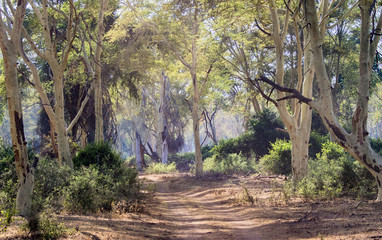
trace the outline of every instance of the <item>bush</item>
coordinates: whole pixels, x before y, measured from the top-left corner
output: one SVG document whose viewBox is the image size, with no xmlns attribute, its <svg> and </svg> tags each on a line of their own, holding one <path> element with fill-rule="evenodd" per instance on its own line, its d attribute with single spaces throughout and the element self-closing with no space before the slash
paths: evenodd
<svg viewBox="0 0 382 240">
<path fill-rule="evenodd" d="M 214 147 L 214 145 L 206 145 L 202 147 L 201 150 L 202 154 L 202 158 L 203 160 L 212 156 L 213 154 L 212 150 Z"/>
<path fill-rule="evenodd" d="M 328 140 L 328 141 L 323 144 L 321 153 L 317 155 L 317 159 L 310 161 L 309 166 L 309 175 L 301 181 L 297 186 L 297 190 L 302 197 L 309 199 L 332 199 L 345 194 L 353 196 L 363 196 L 367 193 L 374 182 L 371 176 L 367 174 L 368 171 L 363 167 L 341 148 L 339 145 Z"/>
<path fill-rule="evenodd" d="M 264 156 L 260 159 L 259 166 L 259 170 L 267 172 L 272 174 L 289 175 L 291 172 L 291 145 L 290 141 L 282 140 L 276 140 L 276 142 L 271 144 L 271 149 L 268 154 Z"/>
<path fill-rule="evenodd" d="M 253 167 L 251 164 L 243 155 L 233 153 L 235 154 L 230 154 L 225 158 L 219 158 L 219 157 L 215 155 L 211 157 L 206 159 L 203 163 L 203 168 L 205 172 L 211 172 L 228 174 L 229 173 L 240 173 L 247 172 L 253 169 Z"/>
<path fill-rule="evenodd" d="M 62 224 L 60 223 L 54 218 L 48 214 L 47 213 L 43 213 L 40 217 L 39 226 L 39 230 L 41 234 L 43 239 L 51 240 L 52 239 L 59 239 L 59 238 L 64 236 L 68 233 L 68 229 Z"/>
<path fill-rule="evenodd" d="M 250 157 L 253 151 L 253 147 L 255 143 L 255 138 L 253 134 L 248 132 L 249 133 L 245 133 L 240 136 L 236 138 L 227 139 L 227 140 L 223 139 L 219 141 L 218 145 L 214 146 L 212 150 L 211 150 L 214 156 L 215 155 L 219 158 L 226 158 L 229 154 L 233 154 L 233 153 L 237 154 L 241 153 L 243 155 L 248 158 Z"/>
<path fill-rule="evenodd" d="M 268 153 L 270 147 L 272 143 L 276 141 L 276 139 L 287 139 L 289 135 L 282 131 L 276 130 L 285 128 L 282 122 L 275 113 L 267 109 L 266 109 L 260 113 L 253 116 L 249 122 L 249 131 L 236 138 L 232 138 L 227 140 L 221 140 L 218 145 L 214 146 L 212 153 L 216 155 L 220 158 L 224 158 L 233 153 L 239 154 L 240 153 L 247 158 L 249 158 L 254 154 L 257 159 Z"/>
<path fill-rule="evenodd" d="M 54 159 L 42 158 L 39 163 L 35 171 L 35 180 L 33 193 L 32 198 L 34 211 L 39 212 L 48 207 L 52 208 L 56 210 L 61 210 L 62 206 L 62 201 L 63 189 L 70 185 L 70 178 L 73 172 L 74 171 L 67 166 L 59 167 L 57 160 Z"/>
<path fill-rule="evenodd" d="M 110 211 L 112 208 L 112 202 L 120 199 L 131 198 L 137 198 L 139 191 L 139 183 L 137 179 L 138 173 L 135 169 L 122 167 L 118 169 L 104 169 L 102 173 L 96 166 L 93 165 L 89 167 L 83 167 L 75 172 L 70 179 L 70 183 L 64 190 L 65 195 L 64 206 L 67 211 L 80 213 L 95 212 L 99 210 L 103 210 Z"/>
<path fill-rule="evenodd" d="M 75 229 L 68 229 L 62 224 L 58 223 L 58 222 L 50 213 L 49 215 L 46 211 L 39 214 L 31 216 L 26 223 L 21 226 L 21 229 L 30 233 L 39 233 L 34 238 L 43 239 L 49 240 L 52 239 L 58 239 L 65 236 L 74 230 Z"/>
<path fill-rule="evenodd" d="M 109 169 L 119 168 L 121 166 L 122 162 L 120 155 L 115 152 L 110 144 L 106 142 L 102 143 L 93 143 L 89 144 L 82 150 L 78 152 L 77 156 L 73 158 L 73 162 L 75 169 L 79 169 L 83 166 L 97 165 L 101 170 L 102 168 Z"/>
<path fill-rule="evenodd" d="M 373 150 L 379 154 L 382 155 L 382 139 L 378 138 L 377 139 L 373 138 L 370 138 L 370 144 Z"/>
<path fill-rule="evenodd" d="M 249 128 L 250 132 L 254 135 L 254 140 L 252 148 L 257 157 L 259 158 L 263 156 L 268 153 L 272 143 L 273 143 L 278 139 L 289 139 L 289 135 L 282 131 L 277 130 L 280 129 L 284 129 L 284 125 L 280 118 L 275 113 L 268 109 L 264 109 L 261 113 L 255 115 L 251 118 Z"/>
<path fill-rule="evenodd" d="M 175 163 L 176 165 L 176 169 L 180 170 L 181 171 L 189 171 L 190 169 L 190 165 L 193 165 L 195 160 L 195 154 L 192 152 L 186 152 L 188 153 L 178 154 L 169 154 L 168 161 L 170 163 Z"/>
<path fill-rule="evenodd" d="M 151 173 L 158 174 L 165 173 L 178 172 L 177 168 L 176 170 L 176 166 L 175 162 L 173 162 L 169 164 L 157 163 L 151 163 L 147 169 L 146 168 L 146 173 Z"/>
<path fill-rule="evenodd" d="M 327 135 L 321 135 L 320 133 L 313 131 L 312 130 L 310 137 L 309 144 L 309 157 L 312 159 L 316 158 L 316 155 L 321 152 L 323 144 L 328 140 L 329 140 L 329 136 Z"/>
<path fill-rule="evenodd" d="M 81 171 L 77 171 L 70 179 L 70 185 L 65 188 L 65 194 L 66 196 L 64 206 L 65 204 L 65 209 L 71 212 L 85 213 L 88 212 L 95 212 L 104 206 L 109 203 L 111 208 L 111 202 L 115 199 L 111 196 L 113 196 L 113 192 L 106 186 L 100 184 L 102 176 L 100 176 L 99 172 L 96 168 L 92 167 L 88 168 L 83 167 Z"/>
</svg>

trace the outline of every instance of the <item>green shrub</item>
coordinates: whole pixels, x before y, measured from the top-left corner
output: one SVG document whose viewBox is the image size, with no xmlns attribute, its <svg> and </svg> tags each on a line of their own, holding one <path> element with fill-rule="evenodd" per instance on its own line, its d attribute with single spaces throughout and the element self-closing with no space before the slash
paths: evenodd
<svg viewBox="0 0 382 240">
<path fill-rule="evenodd" d="M 102 169 L 104 168 L 109 169 L 119 168 L 121 166 L 122 162 L 120 155 L 115 152 L 110 144 L 106 142 L 102 143 L 92 143 L 87 145 L 83 150 L 79 151 L 77 155 L 73 158 L 73 162 L 75 169 L 79 169 L 82 166 L 86 166 L 95 165 Z"/>
<path fill-rule="evenodd" d="M 169 163 L 173 163 L 173 161 L 176 165 L 176 169 L 180 170 L 181 171 L 188 171 L 190 170 L 190 166 L 194 164 L 195 158 L 194 152 L 185 152 L 187 153 L 177 154 L 169 154 L 168 161 Z"/>
<path fill-rule="evenodd" d="M 49 240 L 54 239 L 59 239 L 59 238 L 64 236 L 68 233 L 68 229 L 62 224 L 60 223 L 54 218 L 50 215 L 46 213 L 42 213 L 40 216 L 39 229 L 43 239 Z"/>
<path fill-rule="evenodd" d="M 69 186 L 65 188 L 66 195 L 65 202 L 65 209 L 71 212 L 85 213 L 88 212 L 96 212 L 96 211 L 109 203 L 111 208 L 111 203 L 114 199 L 113 196 L 113 192 L 108 188 L 108 184 L 107 179 L 102 179 L 103 176 L 100 174 L 97 168 L 91 167 L 87 168 L 83 167 L 80 172 L 78 171 L 71 177 Z M 107 183 L 103 185 L 99 183 Z"/>
<path fill-rule="evenodd" d="M 152 174 L 171 173 L 178 172 L 177 168 L 176 170 L 176 166 L 175 162 L 173 162 L 169 164 L 157 163 L 151 163 L 147 169 L 146 168 L 146 173 Z"/>
<path fill-rule="evenodd" d="M 252 164 L 242 155 L 233 153 L 235 154 L 229 154 L 227 157 L 223 158 L 219 158 L 218 156 L 214 155 L 211 157 L 206 159 L 203 163 L 203 168 L 205 172 L 226 173 L 224 174 L 233 173 L 240 173 L 247 172 L 253 169 L 253 168 Z"/>
<path fill-rule="evenodd" d="M 5 209 L 0 211 L 0 232 L 2 232 L 6 231 L 8 226 L 9 226 L 12 221 L 12 217 L 15 216 L 15 212 L 16 213 L 14 208 L 8 208 L 10 209 Z"/>
<path fill-rule="evenodd" d="M 289 175 L 291 172 L 291 145 L 290 141 L 282 140 L 276 140 L 276 142 L 271 144 L 271 149 L 268 154 L 264 156 L 260 159 L 259 166 L 258 166 L 260 171 L 264 171 L 273 174 Z"/>
<path fill-rule="evenodd" d="M 62 201 L 63 189 L 70 185 L 70 178 L 73 172 L 74 171 L 67 166 L 59 167 L 57 160 L 55 159 L 42 158 L 39 162 L 35 171 L 35 180 L 33 193 L 32 198 L 34 211 L 39 212 L 46 208 L 52 208 L 59 211 L 62 207 Z"/>
<path fill-rule="evenodd" d="M 211 150 L 213 154 L 217 156 L 219 158 L 224 158 L 231 154 L 235 153 L 238 154 L 240 153 L 248 158 L 251 156 L 255 142 L 255 138 L 253 134 L 248 132 L 243 134 L 237 138 L 223 139 L 219 141 L 218 145 L 214 146 L 212 150 Z"/>
<path fill-rule="evenodd" d="M 220 158 L 224 158 L 233 153 L 239 154 L 240 153 L 247 158 L 249 158 L 253 155 L 258 159 L 268 153 L 270 147 L 272 143 L 276 141 L 276 139 L 287 139 L 289 135 L 284 132 L 277 130 L 285 128 L 282 122 L 275 113 L 267 109 L 266 109 L 260 113 L 255 115 L 250 119 L 249 124 L 249 131 L 236 138 L 233 138 L 225 140 L 221 140 L 211 151 L 213 154 Z"/>
<path fill-rule="evenodd" d="M 377 139 L 373 138 L 370 138 L 370 144 L 373 150 L 377 152 L 378 154 L 382 155 L 382 139 L 378 138 Z"/>
<path fill-rule="evenodd" d="M 93 165 L 89 167 L 83 167 L 75 172 L 70 179 L 70 183 L 64 190 L 64 205 L 65 209 L 71 212 L 85 213 L 90 212 L 95 212 L 99 210 L 103 210 L 110 211 L 112 208 L 112 202 L 120 199 L 131 198 L 137 198 L 139 191 L 139 183 L 137 179 L 138 173 L 134 168 L 121 167 L 117 169 L 105 169 L 101 172 L 96 166 Z"/>
<path fill-rule="evenodd" d="M 35 235 L 39 239 L 47 239 L 45 240 L 58 239 L 72 233 L 74 229 L 67 229 L 64 225 L 59 223 L 52 215 L 45 211 L 44 212 L 31 216 L 25 224 L 21 225 L 21 229 L 30 233 L 39 233 Z"/>
<path fill-rule="evenodd" d="M 320 133 L 313 131 L 312 131 L 310 136 L 309 145 L 309 157 L 312 159 L 316 158 L 316 155 L 321 152 L 323 144 L 328 140 L 329 140 L 329 136 L 327 135 L 321 135 Z"/>
<path fill-rule="evenodd" d="M 309 199 L 332 199 L 346 194 L 347 195 L 359 197 L 365 195 L 373 189 L 369 186 L 373 186 L 374 182 L 371 176 L 366 172 L 367 170 L 363 167 L 341 148 L 339 145 L 328 140 L 328 141 L 323 144 L 321 153 L 317 155 L 317 159 L 311 160 L 309 163 L 309 175 L 301 181 L 297 186 L 298 193 L 303 197 Z"/>
<path fill-rule="evenodd" d="M 213 154 L 212 150 L 214 147 L 214 145 L 206 145 L 201 148 L 202 155 L 202 159 L 205 159 L 211 157 Z"/>
<path fill-rule="evenodd" d="M 284 129 L 284 125 L 280 118 L 276 114 L 276 113 L 268 109 L 264 109 L 261 113 L 255 115 L 250 119 L 249 130 L 253 134 L 254 138 L 254 142 L 252 144 L 252 149 L 255 154 L 259 158 L 263 156 L 268 153 L 272 143 L 273 143 L 278 139 L 289 139 L 289 135 L 282 131 L 277 130 L 280 129 Z"/>
</svg>

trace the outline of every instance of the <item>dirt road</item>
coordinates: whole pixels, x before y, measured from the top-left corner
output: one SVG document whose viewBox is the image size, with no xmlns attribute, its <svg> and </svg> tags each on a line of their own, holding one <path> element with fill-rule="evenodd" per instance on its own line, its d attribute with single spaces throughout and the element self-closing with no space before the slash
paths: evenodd
<svg viewBox="0 0 382 240">
<path fill-rule="evenodd" d="M 203 189 L 189 189 L 184 190 L 180 183 L 173 179 L 160 181 L 160 177 L 150 176 L 147 178 L 156 183 L 156 187 L 157 191 L 156 196 L 160 203 L 159 207 L 161 212 L 166 213 L 164 218 L 173 226 L 173 237 L 177 239 L 260 239 L 252 229 L 257 227 L 252 218 L 248 215 L 244 215 L 236 209 L 227 205 L 222 193 L 228 190 L 223 188 Z"/>
<path fill-rule="evenodd" d="M 382 239 L 382 204 L 365 200 L 361 201 L 343 198 L 332 201 L 321 201 L 311 202 L 296 198 L 290 198 L 281 192 L 283 181 L 282 177 L 253 175 L 243 176 L 213 176 L 196 179 L 188 174 L 171 174 L 167 175 L 141 175 L 143 181 L 144 201 L 140 203 L 144 208 L 144 212 L 119 214 L 111 213 L 100 213 L 93 215 L 56 215 L 57 219 L 67 227 L 73 229 L 73 233 L 65 239 L 80 239 L 109 240 L 126 239 L 222 239 L 226 240 L 237 239 L 263 239 L 267 240 L 290 239 Z M 0 233 L 0 239 L 31 239 L 31 236 L 17 230 L 21 222 L 15 221 L 6 233 Z"/>
</svg>

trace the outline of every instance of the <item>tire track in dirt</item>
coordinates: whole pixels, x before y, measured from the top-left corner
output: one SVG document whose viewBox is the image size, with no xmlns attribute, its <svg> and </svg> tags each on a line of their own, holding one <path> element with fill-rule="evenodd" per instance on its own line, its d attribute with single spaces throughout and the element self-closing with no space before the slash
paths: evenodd
<svg viewBox="0 0 382 240">
<path fill-rule="evenodd" d="M 158 181 L 158 178 L 156 181 L 156 197 L 160 203 L 159 207 L 162 212 L 162 217 L 169 221 L 173 227 L 173 236 L 177 239 L 261 239 L 253 230 L 258 224 L 251 220 L 251 216 L 246 215 L 233 207 L 223 203 L 223 199 L 216 193 L 217 189 L 210 189 L 176 190 L 172 189 L 171 180 L 167 179 Z"/>
</svg>

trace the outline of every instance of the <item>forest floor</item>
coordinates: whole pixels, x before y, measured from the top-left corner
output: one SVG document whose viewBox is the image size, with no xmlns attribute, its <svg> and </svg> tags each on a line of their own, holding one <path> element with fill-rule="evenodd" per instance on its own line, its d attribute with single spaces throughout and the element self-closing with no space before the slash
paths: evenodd
<svg viewBox="0 0 382 240">
<path fill-rule="evenodd" d="M 73 234 L 66 237 L 68 239 L 209 239 L 306 239 L 382 239 L 382 203 L 376 203 L 372 201 L 359 201 L 342 198 L 331 201 L 308 202 L 302 199 L 286 197 L 281 190 L 284 179 L 276 176 L 264 176 L 255 174 L 244 176 L 207 176 L 198 180 L 188 174 L 176 173 L 178 174 L 148 175 L 141 175 L 144 191 L 143 212 L 139 213 L 80 215 L 69 215 L 61 214 L 56 217 L 67 227 L 76 229 Z M 0 239 L 31 239 L 23 236 L 16 228 L 17 220 L 6 233 L 0 234 Z"/>
</svg>

